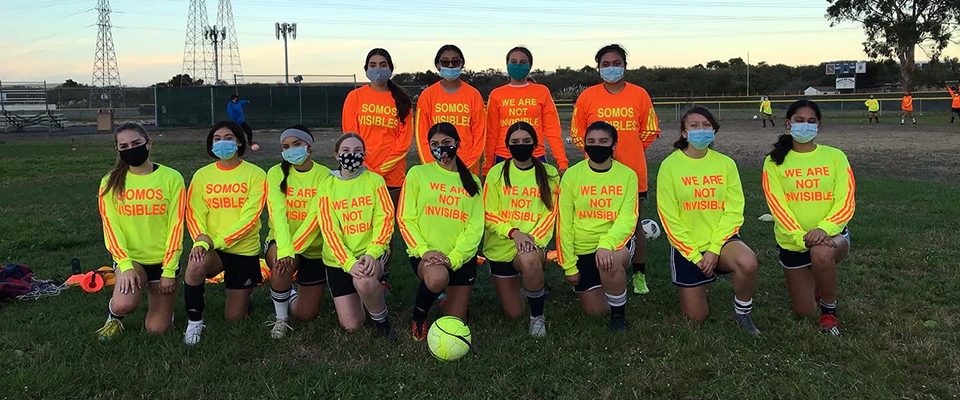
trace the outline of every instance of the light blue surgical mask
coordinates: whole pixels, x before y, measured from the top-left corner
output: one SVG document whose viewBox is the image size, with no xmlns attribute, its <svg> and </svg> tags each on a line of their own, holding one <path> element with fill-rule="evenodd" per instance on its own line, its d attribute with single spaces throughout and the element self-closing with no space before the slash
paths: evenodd
<svg viewBox="0 0 960 400">
<path fill-rule="evenodd" d="M 392 71 L 388 68 L 371 68 L 366 70 L 366 75 L 368 79 L 372 82 L 382 83 L 388 81 L 392 76 Z"/>
<path fill-rule="evenodd" d="M 791 129 L 790 133 L 794 140 L 800 143 L 807 143 L 813 140 L 818 135 L 818 124 L 814 123 L 805 123 L 791 122 Z"/>
<path fill-rule="evenodd" d="M 439 75 L 444 79 L 451 82 L 457 80 L 460 76 L 462 72 L 462 67 L 452 68 L 444 67 L 440 67 Z"/>
<path fill-rule="evenodd" d="M 694 130 L 687 131 L 687 138 L 690 145 L 699 150 L 703 150 L 709 147 L 709 146 L 715 139 L 715 131 L 712 129 L 700 129 Z"/>
<path fill-rule="evenodd" d="M 232 158 L 236 154 L 238 150 L 238 145 L 236 141 L 232 140 L 220 140 L 213 143 L 211 149 L 215 156 L 223 160 Z"/>
<path fill-rule="evenodd" d="M 519 80 L 523 79 L 527 77 L 531 69 L 531 64 L 521 64 L 517 63 L 515 64 L 507 64 L 506 68 L 509 76 L 515 80 Z"/>
<path fill-rule="evenodd" d="M 599 72 L 603 80 L 608 83 L 616 83 L 622 80 L 624 75 L 624 67 L 610 66 L 612 67 L 607 67 L 599 68 Z"/>
<path fill-rule="evenodd" d="M 307 146 L 300 146 L 296 147 L 292 147 L 286 150 L 282 151 L 282 155 L 283 159 L 293 165 L 297 166 L 301 165 L 307 160 L 308 154 Z"/>
</svg>

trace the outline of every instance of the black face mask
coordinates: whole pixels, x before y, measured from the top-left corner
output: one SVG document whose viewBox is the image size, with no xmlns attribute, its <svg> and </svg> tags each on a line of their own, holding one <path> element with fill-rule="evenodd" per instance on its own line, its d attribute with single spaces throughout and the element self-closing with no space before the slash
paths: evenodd
<svg viewBox="0 0 960 400">
<path fill-rule="evenodd" d="M 593 145 L 586 145 L 584 148 L 590 160 L 596 163 L 602 163 L 610 159 L 613 153 L 613 149 L 611 146 Z"/>
<path fill-rule="evenodd" d="M 119 151 L 120 159 L 129 165 L 134 167 L 138 167 L 144 164 L 148 158 L 149 154 L 146 144 L 144 144 L 139 146 Z"/>
<path fill-rule="evenodd" d="M 508 147 L 512 158 L 517 161 L 524 162 L 528 161 L 532 156 L 535 148 L 535 144 L 509 144 Z"/>
<path fill-rule="evenodd" d="M 449 145 L 447 146 L 438 146 L 432 150 L 432 154 L 437 161 L 441 162 L 445 162 L 455 158 L 457 153 L 457 146 L 453 145 Z"/>
</svg>

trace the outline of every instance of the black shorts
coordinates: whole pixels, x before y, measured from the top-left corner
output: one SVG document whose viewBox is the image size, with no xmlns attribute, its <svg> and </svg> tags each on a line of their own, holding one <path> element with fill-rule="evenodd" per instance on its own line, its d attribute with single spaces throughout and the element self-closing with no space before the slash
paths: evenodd
<svg viewBox="0 0 960 400">
<path fill-rule="evenodd" d="M 494 276 L 500 278 L 511 278 L 518 277 L 519 273 L 514 267 L 513 262 L 504 262 L 488 260 L 490 264 L 490 273 Z"/>
<path fill-rule="evenodd" d="M 227 289 L 249 289 L 258 286 L 262 281 L 259 256 L 247 256 L 234 254 L 216 250 L 224 268 L 224 284 Z M 207 277 L 211 278 L 216 275 Z"/>
<path fill-rule="evenodd" d="M 456 270 L 454 270 L 448 267 L 447 269 L 449 274 L 448 286 L 471 286 L 475 283 L 477 272 L 477 257 L 474 256 Z M 421 258 L 411 257 L 410 262 L 411 267 L 415 275 L 419 277 L 418 272 L 418 266 L 422 260 Z"/>
<path fill-rule="evenodd" d="M 161 281 L 163 269 L 161 264 L 145 264 L 134 261 L 135 264 L 141 266 L 145 271 L 148 283 L 156 283 Z M 115 275 L 120 273 L 115 262 L 113 266 Z M 175 278 L 179 276 L 182 269 L 178 267 Z"/>
<path fill-rule="evenodd" d="M 602 286 L 599 270 L 596 263 L 596 252 L 577 256 L 577 268 L 580 274 L 580 279 L 578 284 L 574 287 L 574 291 L 579 294 Z M 631 260 L 635 250 L 635 238 L 632 237 L 625 246 L 629 252 Z"/>
<path fill-rule="evenodd" d="M 301 286 L 312 286 L 326 284 L 327 282 L 327 274 L 326 269 L 327 267 L 321 259 L 310 259 L 298 254 L 296 257 L 298 264 L 296 281 Z"/>
<path fill-rule="evenodd" d="M 642 192 L 638 192 L 638 200 L 641 201 L 648 198 L 648 192 L 646 191 Z"/>
<path fill-rule="evenodd" d="M 951 112 L 953 113 L 957 113 L 960 114 L 960 108 L 951 108 Z"/>
<path fill-rule="evenodd" d="M 670 252 L 670 262 L 672 283 L 677 286 L 682 287 L 696 287 L 715 282 L 717 274 L 727 274 L 715 268 L 713 276 L 709 277 L 702 272 L 697 265 L 691 262 L 687 259 L 675 248 L 671 247 Z M 734 241 L 742 241 L 739 235 L 733 235 L 724 245 Z"/>
<path fill-rule="evenodd" d="M 345 271 L 340 267 L 326 266 L 324 268 L 332 297 L 339 297 L 357 293 L 356 289 L 353 282 L 353 276 L 349 273 Z M 386 252 L 379 260 L 385 268 L 388 259 L 388 255 Z"/>
<path fill-rule="evenodd" d="M 798 269 L 811 267 L 812 262 L 809 251 L 801 252 L 797 252 L 784 249 L 778 245 L 779 255 L 779 259 L 782 267 L 786 269 Z M 848 228 L 845 228 L 839 235 L 845 238 L 849 245 L 851 241 L 850 234 Z"/>
</svg>

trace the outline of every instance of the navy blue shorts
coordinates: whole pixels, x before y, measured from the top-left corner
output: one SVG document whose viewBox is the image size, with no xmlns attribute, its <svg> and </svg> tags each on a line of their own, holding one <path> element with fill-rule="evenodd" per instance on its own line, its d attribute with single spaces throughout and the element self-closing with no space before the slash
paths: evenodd
<svg viewBox="0 0 960 400">
<path fill-rule="evenodd" d="M 675 248 L 671 247 L 670 256 L 671 276 L 673 284 L 680 287 L 696 287 L 715 282 L 717 274 L 725 274 L 728 272 L 722 272 L 715 268 L 713 277 L 706 276 L 697 265 L 691 262 L 687 259 Z M 733 235 L 725 244 L 735 241 L 742 241 L 739 235 Z"/>
<path fill-rule="evenodd" d="M 786 269 L 796 269 L 807 268 L 811 266 L 812 262 L 809 251 L 801 252 L 797 252 L 784 249 L 778 245 L 780 263 L 782 267 Z M 848 228 L 843 228 L 845 229 L 839 234 L 846 239 L 849 245 L 851 240 L 850 233 Z"/>
</svg>

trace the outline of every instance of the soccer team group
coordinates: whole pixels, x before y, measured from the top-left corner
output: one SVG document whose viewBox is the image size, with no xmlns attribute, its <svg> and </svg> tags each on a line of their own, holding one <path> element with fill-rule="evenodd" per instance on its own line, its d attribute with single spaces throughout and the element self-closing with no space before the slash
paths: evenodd
<svg viewBox="0 0 960 400">
<path fill-rule="evenodd" d="M 628 55 L 620 45 L 606 45 L 594 56 L 602 83 L 588 88 L 577 99 L 570 128 L 571 138 L 587 157 L 571 166 L 565 154 L 558 111 L 547 88 L 528 79 L 534 57 L 525 47 L 512 48 L 505 57 L 510 82 L 491 91 L 487 105 L 477 90 L 459 79 L 466 59 L 457 46 L 444 45 L 433 60 L 442 79 L 422 92 L 414 108 L 410 97 L 391 80 L 394 64 L 387 50 L 371 49 L 363 65 L 370 83 L 351 92 L 344 101 L 342 134 L 333 149 L 319 149 L 308 127 L 291 125 L 280 133 L 282 162 L 266 171 L 242 158 L 254 144 L 241 112 L 209 129 L 205 150 L 216 161 L 197 170 L 186 188 L 181 173 L 150 160 L 151 139 L 140 124 L 123 124 L 115 131 L 117 163 L 101 182 L 99 200 L 105 243 L 116 264 L 117 278 L 100 339 L 109 339 L 123 331 L 122 318 L 137 308 L 147 292 L 146 331 L 159 334 L 171 329 L 178 282 L 182 279 L 187 322 L 183 340 L 188 346 L 199 343 L 204 329 L 204 287 L 206 280 L 223 272 L 226 320 L 245 318 L 253 290 L 262 282 L 261 255 L 271 270 L 269 282 L 276 318 L 268 323 L 271 337 L 282 338 L 291 330 L 289 320 L 316 320 L 328 289 L 341 325 L 347 331 L 359 330 L 369 318 L 372 329 L 391 341 L 396 339 L 385 300 L 391 247 L 405 249 L 412 273 L 419 277 L 409 329 L 415 341 L 426 338 L 428 312 L 439 298 L 444 313 L 466 320 L 478 268 L 487 266 L 504 314 L 515 319 L 529 313 L 529 335 L 546 336 L 544 268 L 556 261 L 587 315 L 609 314 L 610 330 L 625 331 L 628 281 L 637 295 L 648 293 L 645 275 L 646 247 L 640 212 L 648 191 L 645 150 L 661 133 L 650 96 L 642 87 L 623 81 Z M 706 286 L 719 275 L 730 274 L 734 291 L 733 314 L 737 327 L 752 334 L 761 333 L 750 317 L 759 268 L 755 254 L 738 234 L 743 221 L 744 197 L 736 162 L 711 148 L 720 125 L 708 109 L 695 107 L 683 114 L 673 152 L 662 162 L 657 175 L 656 210 L 671 247 L 669 262 L 682 313 L 692 321 L 704 321 L 708 312 Z M 816 143 L 822 116 L 816 103 L 799 99 L 786 110 L 786 128 L 764 162 L 761 185 L 775 223 L 775 235 L 794 314 L 816 317 L 822 333 L 837 335 L 837 266 L 851 247 L 847 225 L 855 211 L 854 176 L 843 151 Z M 180 267 L 184 225 L 193 239 L 185 270 Z M 339 164 L 333 171 L 312 160 L 328 152 Z M 408 169 L 405 161 L 413 141 L 422 163 Z M 268 212 L 269 234 L 261 239 L 261 212 Z M 406 246 L 390 244 L 397 230 Z M 548 142 L 556 167 L 546 162 Z"/>
</svg>

